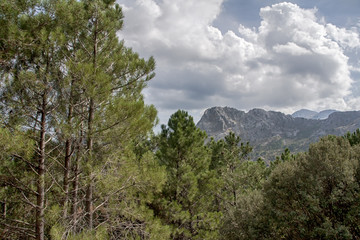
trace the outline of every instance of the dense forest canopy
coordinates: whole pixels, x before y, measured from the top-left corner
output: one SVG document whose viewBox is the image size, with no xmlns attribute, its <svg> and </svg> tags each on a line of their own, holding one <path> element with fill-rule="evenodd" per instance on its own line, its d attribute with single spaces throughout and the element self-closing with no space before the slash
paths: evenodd
<svg viewBox="0 0 360 240">
<path fill-rule="evenodd" d="M 255 239 L 360 239 L 360 165 L 360 130 L 342 137 L 328 136 L 313 144 L 307 152 L 294 155 L 287 150 L 268 166 L 263 159 L 249 161 L 249 155 L 254 149 L 233 133 L 218 141 L 206 141 L 208 135 L 195 126 L 193 119 L 187 112 L 180 110 L 174 113 L 158 135 L 151 132 L 157 121 L 155 106 L 145 104 L 142 92 L 148 81 L 154 77 L 155 60 L 142 58 L 117 37 L 123 22 L 122 9 L 112 0 L 17 0 L 0 2 L 0 112 L 0 233 L 3 239 Z"/>
</svg>

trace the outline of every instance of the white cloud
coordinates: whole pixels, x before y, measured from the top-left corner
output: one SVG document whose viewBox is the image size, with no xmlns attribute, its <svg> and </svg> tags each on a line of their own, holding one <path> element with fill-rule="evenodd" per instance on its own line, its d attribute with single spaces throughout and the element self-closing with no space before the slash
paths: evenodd
<svg viewBox="0 0 360 240">
<path fill-rule="evenodd" d="M 125 28 L 121 35 L 129 45 L 144 56 L 153 55 L 157 61 L 157 77 L 150 83 L 146 93 L 146 99 L 158 107 L 159 111 L 170 112 L 180 108 L 199 113 L 205 108 L 217 105 L 226 105 L 244 109 L 263 107 L 267 109 L 286 110 L 308 107 L 315 110 L 325 108 L 347 109 L 354 106 L 354 100 L 349 99 L 352 84 L 351 71 L 359 67 L 350 66 L 345 50 L 358 49 L 360 45 L 359 33 L 354 29 L 339 28 L 316 17 L 317 9 L 303 9 L 293 3 L 280 3 L 260 9 L 261 25 L 256 29 L 249 29 L 240 24 L 237 32 L 230 31 L 223 33 L 211 24 L 220 13 L 223 0 L 142 0 L 132 1 L 119 1 L 124 6 L 125 20 Z M 168 119 L 161 119 L 164 123 Z"/>
<path fill-rule="evenodd" d="M 221 33 L 210 25 L 220 12 L 221 6 L 223 0 L 200 0 L 196 1 L 190 0 L 186 1 L 178 0 L 164 0 L 157 2 L 150 0 L 137 0 L 130 3 L 122 5 L 127 7 L 124 9 L 125 17 L 125 25 L 123 33 L 124 38 L 132 45 L 141 51 L 155 55 L 166 56 L 170 55 L 173 60 L 177 58 L 181 60 L 190 59 L 209 58 L 213 58 L 216 48 L 216 41 Z"/>
<path fill-rule="evenodd" d="M 273 48 L 274 52 L 278 54 L 292 55 L 293 56 L 311 55 L 311 51 L 310 50 L 303 47 L 299 46 L 293 42 L 288 42 L 287 44 L 283 45 L 275 45 Z"/>
<path fill-rule="evenodd" d="M 348 47 L 351 48 L 359 48 L 360 46 L 360 40 L 359 35 L 356 29 L 348 30 L 343 28 L 339 28 L 332 24 L 327 24 L 326 26 L 326 30 L 329 36 L 336 41 L 344 48 Z"/>
</svg>

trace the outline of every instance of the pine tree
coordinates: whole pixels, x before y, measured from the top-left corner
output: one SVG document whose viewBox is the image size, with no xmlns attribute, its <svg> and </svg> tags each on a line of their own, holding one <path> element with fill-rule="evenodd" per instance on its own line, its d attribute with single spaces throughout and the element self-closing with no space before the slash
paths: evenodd
<svg viewBox="0 0 360 240">
<path fill-rule="evenodd" d="M 211 140 L 208 144 L 212 152 L 211 168 L 215 171 L 218 179 L 218 186 L 215 193 L 215 200 L 213 204 L 222 214 L 220 233 L 221 239 L 237 239 L 243 234 L 242 229 L 248 227 L 247 218 L 252 217 L 260 206 L 256 205 L 261 201 L 261 189 L 266 178 L 267 170 L 265 163 L 261 160 L 255 161 L 251 161 L 248 156 L 252 152 L 252 147 L 247 143 L 240 142 L 242 140 L 231 131 L 225 138 L 218 141 Z M 250 203 L 254 203 L 254 207 L 249 207 Z"/>
<path fill-rule="evenodd" d="M 360 129 L 357 129 L 356 131 L 352 133 L 348 132 L 347 133 L 344 137 L 346 139 L 350 142 L 351 146 L 356 145 L 360 143 Z"/>
<path fill-rule="evenodd" d="M 157 215 L 161 217 L 167 224 L 171 225 L 173 230 L 172 235 L 172 239 L 215 239 L 219 236 L 217 236 L 219 213 L 212 210 L 211 202 L 215 179 L 213 173 L 209 171 L 210 157 L 210 153 L 208 149 L 204 144 L 206 139 L 206 133 L 196 127 L 191 116 L 189 116 L 187 112 L 179 110 L 171 116 L 168 122 L 168 127 L 162 125 L 162 131 L 159 137 L 159 148 L 157 152 L 157 156 L 161 164 L 166 167 L 167 175 L 167 181 L 162 192 L 155 204 L 155 208 Z"/>
<path fill-rule="evenodd" d="M 1 174 L 6 180 L 6 191 L 0 193 L 8 212 L 1 226 L 14 240 L 32 236 L 38 239 L 53 238 L 90 237 L 99 234 L 114 239 L 132 237 L 156 238 L 167 232 L 147 207 L 153 193 L 160 191 L 165 176 L 150 150 L 137 156 L 136 149 L 137 139 L 147 138 L 156 121 L 156 108 L 145 105 L 142 93 L 147 81 L 154 77 L 155 62 L 153 57 L 145 61 L 118 39 L 117 33 L 122 27 L 122 10 L 114 1 L 96 0 L 35 1 L 9 1 L 1 4 L 4 18 L 0 19 L 7 31 L 0 31 L 1 62 L 1 98 L 2 126 L 11 134 L 23 138 L 19 144 L 29 146 L 30 150 L 24 151 L 8 149 L 3 155 L 6 160 L 1 167 Z M 26 214 L 22 215 L 11 206 L 20 206 Z M 9 228 L 15 219 L 20 225 L 16 228 Z M 15 204 L 16 197 L 22 199 L 24 203 Z M 150 188 L 149 197 L 145 194 Z"/>
<path fill-rule="evenodd" d="M 67 233 L 91 230 L 104 222 L 108 223 L 110 234 L 115 238 L 124 237 L 124 229 L 132 229 L 134 236 L 145 230 L 149 226 L 137 223 L 143 216 L 134 219 L 127 216 L 126 212 L 133 214 L 139 206 L 135 205 L 137 189 L 144 184 L 148 184 L 149 188 L 160 183 L 142 182 L 137 168 L 141 167 L 136 164 L 132 148 L 133 140 L 141 136 L 145 136 L 155 123 L 156 111 L 153 106 L 145 106 L 141 92 L 147 81 L 154 77 L 154 59 L 144 60 L 130 49 L 125 47 L 123 42 L 119 41 L 116 34 L 122 28 L 122 15 L 121 8 L 112 1 L 85 1 L 63 1 L 59 6 L 58 11 L 59 21 L 65 19 L 72 24 L 61 27 L 62 39 L 69 43 L 63 51 L 67 57 L 67 80 L 60 89 L 69 97 L 64 99 L 66 116 L 63 121 L 65 128 L 62 134 L 65 144 L 65 165 L 69 166 L 70 158 L 66 159 L 69 155 L 71 137 L 66 137 L 68 129 L 76 130 L 78 134 L 74 135 L 76 144 L 73 148 L 74 160 L 74 172 L 72 208 L 70 222 L 66 229 Z M 74 6 L 72 15 L 62 7 L 70 3 Z M 85 189 L 84 201 L 79 201 L 79 189 Z M 64 186 L 68 185 L 65 180 L 69 174 L 69 169 L 65 166 L 64 181 Z M 122 194 L 128 197 L 115 201 Z M 130 209 L 127 208 L 124 204 L 131 204 Z M 108 211 L 115 208 L 117 211 Z M 140 226 L 138 231 L 135 226 Z M 79 176 L 83 181 L 79 182 Z M 126 193 L 120 190 L 125 189 Z"/>
<path fill-rule="evenodd" d="M 231 211 L 236 209 L 238 196 L 242 192 L 244 191 L 242 182 L 245 169 L 249 167 L 249 163 L 247 158 L 248 154 L 253 150 L 249 143 L 242 143 L 240 137 L 236 136 L 232 131 L 225 138 L 224 140 L 220 140 L 216 142 L 213 139 L 209 144 L 209 146 L 212 150 L 212 157 L 211 166 L 217 173 L 221 182 L 221 187 L 219 188 L 218 197 L 219 208 L 226 211 Z"/>
<path fill-rule="evenodd" d="M 9 52 L 14 54 L 5 54 L 8 60 L 14 64 L 8 67 L 3 77 L 3 92 L 2 94 L 3 112 L 7 117 L 5 124 L 11 128 L 16 129 L 18 125 L 29 130 L 28 137 L 34 140 L 34 157 L 31 159 L 19 158 L 27 163 L 29 171 L 33 171 L 33 177 L 36 183 L 36 190 L 32 190 L 32 196 L 26 196 L 22 190 L 23 200 L 35 209 L 35 233 L 36 239 L 44 239 L 45 225 L 45 201 L 47 189 L 51 184 L 47 181 L 46 171 L 48 172 L 50 150 L 46 148 L 53 136 L 50 125 L 52 118 L 52 113 L 56 108 L 56 96 L 54 87 L 59 80 L 60 76 L 57 46 L 52 30 L 56 27 L 52 19 L 53 9 L 50 2 L 44 1 L 39 4 L 35 1 L 24 2 L 20 2 L 14 5 L 15 9 L 24 8 L 23 10 L 16 13 L 19 15 L 10 15 L 11 19 L 4 18 L 9 22 L 8 28 L 10 32 L 4 44 L 5 52 Z M 18 184 L 24 184 L 20 178 Z"/>
</svg>

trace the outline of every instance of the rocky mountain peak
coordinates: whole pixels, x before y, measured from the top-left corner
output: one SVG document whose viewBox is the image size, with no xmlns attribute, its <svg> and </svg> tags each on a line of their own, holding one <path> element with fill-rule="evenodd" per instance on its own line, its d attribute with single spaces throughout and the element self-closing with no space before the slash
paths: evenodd
<svg viewBox="0 0 360 240">
<path fill-rule="evenodd" d="M 254 148 L 254 152 L 257 153 L 256 157 L 268 157 L 273 159 L 282 152 L 285 148 L 289 148 L 292 152 L 305 151 L 311 142 L 315 142 L 322 136 L 331 134 L 338 135 L 343 135 L 347 132 L 353 132 L 360 127 L 360 111 L 344 112 L 338 112 L 334 110 L 327 110 L 319 113 L 315 113 L 312 118 L 305 118 L 295 114 L 295 116 L 285 115 L 284 113 L 272 111 L 266 111 L 262 109 L 253 109 L 246 113 L 230 107 L 214 107 L 206 110 L 197 125 L 201 129 L 206 131 L 209 137 L 213 137 L 216 139 L 220 139 L 224 137 L 231 131 L 242 138 L 243 142 L 249 141 Z M 316 118 L 315 115 L 322 113 L 322 118 Z M 301 110 L 297 113 L 303 113 L 305 112 L 314 114 L 311 112 Z"/>
<path fill-rule="evenodd" d="M 237 110 L 238 109 L 227 107 L 214 107 L 207 109 L 204 113 L 201 119 L 197 125 L 200 129 L 207 129 L 206 131 L 212 134 L 213 135 L 222 134 L 220 133 L 225 132 L 236 125 L 236 119 L 238 119 L 241 115 L 245 114 L 245 112 Z"/>
</svg>

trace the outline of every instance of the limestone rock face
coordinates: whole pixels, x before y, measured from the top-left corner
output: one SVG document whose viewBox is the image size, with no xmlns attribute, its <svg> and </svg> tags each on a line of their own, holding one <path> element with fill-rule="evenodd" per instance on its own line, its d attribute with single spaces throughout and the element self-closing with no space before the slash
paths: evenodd
<svg viewBox="0 0 360 240">
<path fill-rule="evenodd" d="M 332 111 L 325 120 L 322 114 L 322 119 L 309 119 L 301 117 L 294 117 L 280 112 L 270 111 L 266 111 L 262 109 L 253 109 L 246 113 L 237 109 L 228 107 L 214 107 L 206 110 L 197 125 L 200 129 L 205 130 L 209 137 L 213 137 L 217 140 L 223 138 L 231 131 L 240 136 L 243 142 L 249 141 L 254 148 L 254 153 L 253 158 L 263 157 L 266 160 L 272 160 L 287 148 L 293 153 L 307 150 L 310 143 L 317 141 L 320 137 L 331 134 L 339 136 L 343 135 L 347 132 L 353 132 L 360 127 L 360 111 L 341 112 L 330 110 L 325 113 Z"/>
</svg>

